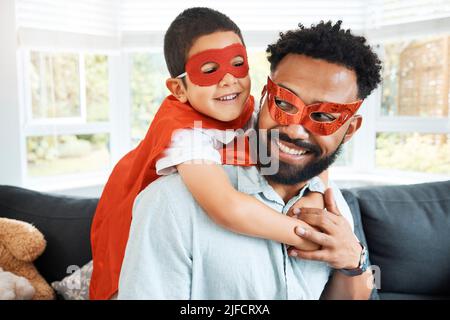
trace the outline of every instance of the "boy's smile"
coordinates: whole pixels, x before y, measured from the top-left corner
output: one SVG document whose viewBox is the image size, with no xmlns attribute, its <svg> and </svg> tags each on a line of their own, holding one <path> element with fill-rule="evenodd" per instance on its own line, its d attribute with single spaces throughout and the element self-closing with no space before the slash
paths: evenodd
<svg viewBox="0 0 450 320">
<path fill-rule="evenodd" d="M 224 95 L 220 97 L 214 99 L 223 102 L 233 102 L 237 98 L 240 93 L 232 93 L 230 94 Z"/>
<path fill-rule="evenodd" d="M 238 78 L 227 72 L 220 81 L 216 84 L 208 86 L 200 86 L 192 82 L 188 74 L 186 77 L 186 86 L 184 92 L 185 97 L 192 107 L 198 111 L 215 119 L 226 122 L 231 121 L 239 117 L 244 109 L 247 100 L 249 96 L 251 82 L 248 74 L 242 78 Z M 224 48 L 234 44 L 243 44 L 237 34 L 231 31 L 222 32 L 222 31 L 199 37 L 195 41 L 188 53 L 187 60 L 192 56 L 207 50 Z M 205 68 L 202 67 L 202 71 L 209 72 L 215 65 L 207 63 Z M 231 63 L 238 63 L 243 60 L 241 56 L 232 57 Z"/>
</svg>

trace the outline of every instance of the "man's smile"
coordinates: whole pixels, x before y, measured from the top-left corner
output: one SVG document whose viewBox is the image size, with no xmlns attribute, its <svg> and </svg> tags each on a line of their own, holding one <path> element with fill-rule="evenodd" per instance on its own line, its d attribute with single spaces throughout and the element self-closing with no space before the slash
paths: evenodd
<svg viewBox="0 0 450 320">
<path fill-rule="evenodd" d="M 307 153 L 309 151 L 306 149 L 295 146 L 292 144 L 287 142 L 283 142 L 279 140 L 275 140 L 275 141 L 279 148 L 282 152 L 287 153 L 291 155 L 303 155 Z"/>
<path fill-rule="evenodd" d="M 298 164 L 299 161 L 305 161 L 309 158 L 315 155 L 308 149 L 300 147 L 288 142 L 277 139 L 272 139 L 272 150 L 276 152 L 278 151 L 279 157 L 280 160 L 285 162 Z"/>
</svg>

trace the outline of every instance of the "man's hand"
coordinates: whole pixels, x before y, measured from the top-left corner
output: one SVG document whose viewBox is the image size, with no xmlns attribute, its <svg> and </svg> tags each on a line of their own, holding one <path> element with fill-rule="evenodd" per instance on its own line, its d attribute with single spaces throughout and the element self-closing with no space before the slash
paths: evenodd
<svg viewBox="0 0 450 320">
<path fill-rule="evenodd" d="M 320 245 L 321 249 L 314 251 L 303 251 L 293 248 L 288 249 L 289 255 L 309 260 L 326 261 L 332 268 L 339 269 L 353 269 L 358 267 L 362 248 L 353 232 L 349 223 L 341 214 L 337 207 L 332 194 L 332 190 L 328 188 L 325 193 L 324 199 L 326 210 L 307 208 L 302 208 L 299 217 L 303 221 L 316 228 L 322 231 L 307 230 L 300 228 L 296 228 L 296 233 L 303 238 L 311 241 Z"/>
</svg>

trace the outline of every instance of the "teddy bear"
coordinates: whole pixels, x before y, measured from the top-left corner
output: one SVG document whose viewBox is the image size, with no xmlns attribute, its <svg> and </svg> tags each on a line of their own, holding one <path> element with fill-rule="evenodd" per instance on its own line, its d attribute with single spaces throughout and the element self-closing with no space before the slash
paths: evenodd
<svg viewBox="0 0 450 320">
<path fill-rule="evenodd" d="M 10 272 L 7 272 L 0 268 L 0 300 L 28 300 L 32 299 L 36 291 L 27 279 L 23 277 L 20 277 Z"/>
<path fill-rule="evenodd" d="M 0 297 L 3 293 L 5 298 L 18 299 L 30 298 L 33 300 L 50 300 L 55 299 L 55 293 L 51 287 L 39 273 L 33 263 L 43 252 L 46 246 L 46 242 L 42 233 L 36 228 L 30 224 L 22 221 L 5 218 L 0 218 L 0 270 Z M 27 286 L 28 281 L 32 288 Z"/>
</svg>

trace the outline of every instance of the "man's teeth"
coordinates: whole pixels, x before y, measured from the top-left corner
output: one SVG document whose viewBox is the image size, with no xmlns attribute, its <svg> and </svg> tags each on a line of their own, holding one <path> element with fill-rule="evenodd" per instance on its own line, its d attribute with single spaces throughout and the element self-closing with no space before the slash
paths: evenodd
<svg viewBox="0 0 450 320">
<path fill-rule="evenodd" d="M 230 95 L 229 95 L 218 98 L 218 100 L 222 101 L 226 101 L 233 100 L 237 97 L 237 94 L 232 94 Z"/>
<path fill-rule="evenodd" d="M 293 149 L 288 147 L 277 140 L 276 142 L 281 151 L 284 151 L 282 152 L 287 153 L 293 155 L 303 155 L 308 151 L 304 150 L 302 151 Z"/>
</svg>

